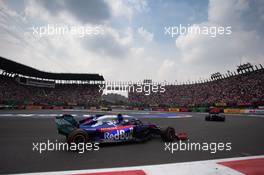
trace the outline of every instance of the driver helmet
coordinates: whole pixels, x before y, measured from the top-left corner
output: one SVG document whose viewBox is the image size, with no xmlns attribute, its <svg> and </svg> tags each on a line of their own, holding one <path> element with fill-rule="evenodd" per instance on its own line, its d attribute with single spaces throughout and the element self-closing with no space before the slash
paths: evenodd
<svg viewBox="0 0 264 175">
<path fill-rule="evenodd" d="M 118 120 L 119 123 L 123 121 L 123 115 L 122 114 L 118 114 L 117 116 Z"/>
</svg>

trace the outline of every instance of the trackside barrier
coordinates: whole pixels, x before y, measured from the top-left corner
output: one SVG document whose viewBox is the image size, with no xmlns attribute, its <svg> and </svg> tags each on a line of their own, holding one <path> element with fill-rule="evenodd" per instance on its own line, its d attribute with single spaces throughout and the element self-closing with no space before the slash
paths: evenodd
<svg viewBox="0 0 264 175">
<path fill-rule="evenodd" d="M 56 110 L 60 110 L 64 109 L 63 106 L 54 106 L 53 109 Z"/>
<path fill-rule="evenodd" d="M 200 112 L 198 108 L 191 108 L 191 112 Z"/>
<path fill-rule="evenodd" d="M 53 106 L 45 105 L 46 106 L 42 106 L 42 109 L 53 109 Z"/>
<path fill-rule="evenodd" d="M 245 109 L 245 113 L 250 114 L 255 114 L 264 115 L 264 109 Z"/>
<path fill-rule="evenodd" d="M 13 107 L 14 106 L 8 105 L 0 105 L 0 109 L 12 109 Z"/>
<path fill-rule="evenodd" d="M 238 114 L 245 113 L 245 110 L 243 109 L 238 109 L 226 108 L 228 109 L 224 109 L 224 113 L 233 114 Z"/>
<path fill-rule="evenodd" d="M 208 112 L 208 108 L 204 107 L 195 107 L 197 108 L 193 108 L 192 107 L 191 112 Z"/>
<path fill-rule="evenodd" d="M 233 114 L 255 114 L 264 115 L 264 109 L 238 109 L 226 108 L 228 109 L 224 109 L 224 113 Z"/>
<path fill-rule="evenodd" d="M 27 105 L 25 109 L 30 110 L 37 110 L 42 109 L 42 106 L 34 105 Z"/>
<path fill-rule="evenodd" d="M 181 112 L 189 112 L 189 109 L 187 108 L 183 108 L 185 107 L 181 108 L 178 110 Z"/>
<path fill-rule="evenodd" d="M 179 112 L 179 108 L 169 108 L 169 111 L 172 112 Z"/>
<path fill-rule="evenodd" d="M 25 109 L 25 105 L 21 105 L 17 106 L 17 109 L 21 110 Z"/>
<path fill-rule="evenodd" d="M 152 111 L 159 111 L 162 112 L 167 110 L 163 108 L 162 108 L 152 108 Z"/>
<path fill-rule="evenodd" d="M 90 107 L 91 110 L 96 110 L 98 108 L 94 107 Z"/>
</svg>

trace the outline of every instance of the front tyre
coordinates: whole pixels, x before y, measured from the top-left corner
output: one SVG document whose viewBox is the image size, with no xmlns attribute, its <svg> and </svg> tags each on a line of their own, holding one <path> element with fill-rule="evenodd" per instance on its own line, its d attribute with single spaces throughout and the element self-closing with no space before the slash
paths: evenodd
<svg viewBox="0 0 264 175">
<path fill-rule="evenodd" d="M 175 140 L 176 138 L 175 129 L 171 127 L 167 127 L 167 128 L 161 130 L 161 136 L 163 140 L 163 141 L 167 142 L 171 142 Z"/>
</svg>

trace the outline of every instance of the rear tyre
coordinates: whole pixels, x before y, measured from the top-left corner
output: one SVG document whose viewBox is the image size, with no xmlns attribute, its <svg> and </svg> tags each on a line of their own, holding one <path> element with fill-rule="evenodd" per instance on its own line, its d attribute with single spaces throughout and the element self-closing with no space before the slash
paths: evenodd
<svg viewBox="0 0 264 175">
<path fill-rule="evenodd" d="M 175 140 L 176 139 L 175 130 L 175 129 L 171 127 L 167 127 L 167 128 L 161 130 L 161 136 L 163 140 L 163 141 L 167 142 L 171 142 Z"/>
<path fill-rule="evenodd" d="M 77 144 L 81 143 L 85 143 L 88 142 L 88 136 L 86 132 L 80 129 L 77 129 L 75 130 L 69 134 L 67 138 L 67 142 L 70 144 L 73 143 Z"/>
</svg>

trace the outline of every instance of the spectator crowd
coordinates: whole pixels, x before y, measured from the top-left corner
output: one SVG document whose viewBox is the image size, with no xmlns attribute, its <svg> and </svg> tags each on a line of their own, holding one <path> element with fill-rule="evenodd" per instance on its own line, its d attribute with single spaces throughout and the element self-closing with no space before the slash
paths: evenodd
<svg viewBox="0 0 264 175">
<path fill-rule="evenodd" d="M 14 78 L 1 75 L 0 78 L 0 104 L 16 104 L 20 105 L 27 104 L 35 104 L 44 105 L 42 104 L 51 105 L 74 105 L 89 106 L 98 105 L 101 99 L 101 95 L 102 95 L 99 91 L 98 85 L 86 84 L 56 84 L 54 88 L 42 87 L 38 87 L 26 85 L 23 85 L 14 80 Z"/>
<path fill-rule="evenodd" d="M 217 103 L 221 105 L 250 105 L 258 103 L 264 105 L 264 69 L 261 69 L 253 71 L 239 74 L 223 78 L 202 83 L 175 85 L 165 85 L 165 92 L 151 93 L 150 95 L 146 95 L 143 93 L 133 92 L 129 92 L 128 96 L 129 104 L 135 104 L 141 106 L 159 106 L 176 107 L 199 106 L 205 106 L 213 105 Z M 101 101 L 102 92 L 99 91 L 99 86 L 91 84 L 55 84 L 55 88 L 30 86 L 21 84 L 12 77 L 1 75 L 0 78 L 0 104 L 10 104 L 10 103 L 19 105 L 28 104 L 67 105 L 94 106 L 98 106 Z"/>
<path fill-rule="evenodd" d="M 144 106 L 169 106 L 173 107 L 192 106 L 204 106 L 213 105 L 217 103 L 221 105 L 250 105 L 264 102 L 264 69 L 257 70 L 241 74 L 231 76 L 217 80 L 201 83 L 182 85 L 169 85 L 165 86 L 165 93 L 153 93 L 148 96 L 141 93 L 133 92 L 129 92 L 129 100 L 132 104 L 136 104 Z"/>
</svg>

